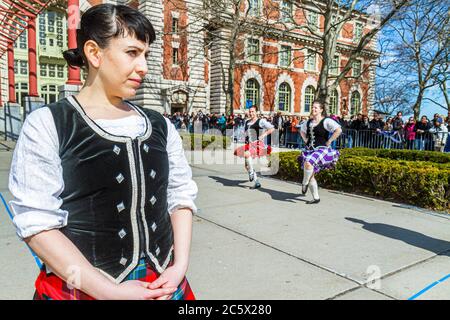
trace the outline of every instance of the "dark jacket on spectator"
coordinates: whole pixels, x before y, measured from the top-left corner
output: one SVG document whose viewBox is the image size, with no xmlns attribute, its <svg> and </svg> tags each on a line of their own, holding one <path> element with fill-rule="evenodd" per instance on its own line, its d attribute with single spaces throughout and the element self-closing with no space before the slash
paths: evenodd
<svg viewBox="0 0 450 320">
<path fill-rule="evenodd" d="M 378 130 L 383 130 L 384 126 L 384 122 L 380 119 L 378 120 L 372 119 L 369 124 L 370 129 L 376 131 L 374 130 L 380 129 Z"/>
<path fill-rule="evenodd" d="M 403 124 L 404 124 L 402 119 L 397 117 L 396 116 L 393 120 L 392 125 L 393 123 L 393 130 L 396 131 L 402 131 L 403 129 Z"/>
</svg>

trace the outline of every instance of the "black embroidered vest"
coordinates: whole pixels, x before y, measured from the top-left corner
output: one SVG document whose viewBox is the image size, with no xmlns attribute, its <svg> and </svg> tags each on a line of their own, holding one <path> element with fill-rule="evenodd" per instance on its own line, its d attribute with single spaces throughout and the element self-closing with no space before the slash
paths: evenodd
<svg viewBox="0 0 450 320">
<path fill-rule="evenodd" d="M 117 283 L 121 282 L 138 264 L 140 258 L 144 256 L 156 272 L 162 273 L 172 260 L 173 242 L 173 233 L 167 203 L 167 194 L 169 167 L 168 156 L 166 149 L 167 139 L 167 125 L 165 119 L 156 111 L 134 107 L 146 119 L 147 129 L 143 135 L 134 139 L 127 137 L 111 135 L 103 130 L 87 117 L 82 108 L 72 96 L 47 106 L 52 112 L 59 140 L 59 153 L 63 170 L 64 190 L 60 196 L 63 201 L 61 209 L 68 211 L 68 224 L 61 230 L 78 248 L 93 266 L 99 269 Z"/>
<path fill-rule="evenodd" d="M 260 131 L 261 128 L 260 127 L 259 122 L 260 124 L 260 119 L 257 119 L 254 124 L 253 124 L 249 126 L 250 120 L 248 120 L 245 122 L 244 129 L 246 133 L 245 143 L 249 144 L 247 143 L 253 142 L 259 139 Z M 254 141 L 250 141 L 250 135 L 254 136 L 253 135 L 253 133 L 256 133 L 256 137 L 254 140 L 252 139 Z M 252 130 L 252 132 L 249 132 L 249 130 Z"/>
<path fill-rule="evenodd" d="M 308 139 L 306 144 L 308 147 L 312 147 L 316 148 L 320 146 L 326 146 L 326 143 L 329 138 L 330 133 L 326 130 L 324 126 L 324 121 L 328 118 L 323 118 L 312 130 L 310 126 L 311 123 L 311 119 L 308 120 L 307 125 L 307 139 Z"/>
</svg>

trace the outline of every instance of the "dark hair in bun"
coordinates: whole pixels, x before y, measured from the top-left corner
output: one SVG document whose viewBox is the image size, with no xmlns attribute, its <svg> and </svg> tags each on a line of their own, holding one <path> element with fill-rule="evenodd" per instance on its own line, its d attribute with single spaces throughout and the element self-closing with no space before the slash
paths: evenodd
<svg viewBox="0 0 450 320">
<path fill-rule="evenodd" d="M 75 67 L 83 67 L 84 65 L 84 61 L 79 49 L 77 48 L 75 49 L 70 49 L 63 52 L 63 56 L 64 58 L 70 66 Z"/>
<path fill-rule="evenodd" d="M 81 16 L 80 29 L 77 30 L 77 49 L 71 49 L 63 52 L 63 56 L 70 66 L 75 67 L 80 67 L 84 66 L 88 67 L 88 63 L 83 51 L 84 45 L 87 41 L 92 40 L 96 42 L 100 48 L 106 48 L 111 38 L 122 36 L 130 35 L 141 41 L 151 44 L 157 38 L 153 27 L 148 18 L 136 9 L 124 5 L 100 4 L 89 9 Z"/>
</svg>

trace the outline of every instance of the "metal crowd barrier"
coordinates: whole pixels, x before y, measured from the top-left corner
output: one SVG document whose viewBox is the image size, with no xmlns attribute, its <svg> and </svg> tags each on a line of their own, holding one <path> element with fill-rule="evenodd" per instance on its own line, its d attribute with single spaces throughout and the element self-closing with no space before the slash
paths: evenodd
<svg viewBox="0 0 450 320">
<path fill-rule="evenodd" d="M 21 128 L 23 122 L 21 114 L 21 105 L 15 105 L 11 106 L 8 102 L 0 108 L 0 136 L 2 136 L 4 141 L 10 140 L 15 141 L 18 139 Z"/>
<path fill-rule="evenodd" d="M 337 140 L 333 142 L 332 147 L 338 149 L 362 147 L 376 149 L 403 149 L 418 150 L 441 151 L 446 143 L 438 143 L 438 134 L 426 132 L 427 133 L 417 134 L 415 140 L 407 140 L 401 132 L 397 131 L 384 131 L 366 130 L 345 129 Z M 298 131 L 294 132 L 284 130 L 278 132 L 279 146 L 289 148 L 300 149 L 304 147 L 304 143 Z M 224 134 L 229 135 L 235 143 L 245 143 L 245 136 L 244 125 L 239 126 L 234 126 L 232 130 L 225 130 Z M 197 130 L 207 134 L 214 132 L 220 131 L 217 127 L 199 124 Z M 193 132 L 193 126 L 190 126 L 184 130 L 187 132 Z"/>
<path fill-rule="evenodd" d="M 428 132 L 420 134 L 416 134 L 416 138 L 413 140 L 408 140 L 398 131 L 383 131 L 365 130 L 343 129 L 343 132 L 340 137 L 336 140 L 335 145 L 336 148 L 350 148 L 361 147 L 377 149 L 383 148 L 384 149 L 399 149 L 422 150 L 435 150 L 436 146 L 436 135 Z"/>
</svg>

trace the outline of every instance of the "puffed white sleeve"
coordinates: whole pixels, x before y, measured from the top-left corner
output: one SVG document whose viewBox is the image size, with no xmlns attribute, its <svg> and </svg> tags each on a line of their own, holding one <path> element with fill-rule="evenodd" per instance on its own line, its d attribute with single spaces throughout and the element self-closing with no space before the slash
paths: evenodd
<svg viewBox="0 0 450 320">
<path fill-rule="evenodd" d="M 266 120 L 267 119 L 262 118 L 259 123 L 260 128 L 268 130 L 269 129 L 275 128 L 274 127 L 271 123 Z"/>
<path fill-rule="evenodd" d="M 341 128 L 341 125 L 336 121 L 330 118 L 326 118 L 324 122 L 324 128 L 329 132 L 333 132 L 337 130 L 339 128 Z"/>
<path fill-rule="evenodd" d="M 46 230 L 64 227 L 67 223 L 68 212 L 61 209 L 62 200 L 59 196 L 64 188 L 61 161 L 59 157 L 59 141 L 51 112 L 46 106 L 31 113 L 25 120 L 13 154 L 9 178 L 9 189 L 14 199 L 9 202 L 13 216 L 13 222 L 16 228 L 16 232 L 20 239 L 26 238 Z"/>
<path fill-rule="evenodd" d="M 167 150 L 169 161 L 169 177 L 167 194 L 168 208 L 169 215 L 181 208 L 187 208 L 191 209 L 193 214 L 197 213 L 197 208 L 194 202 L 198 191 L 197 185 L 192 178 L 192 171 L 185 156 L 181 139 L 173 124 L 167 119 L 166 120 L 168 128 L 167 145 Z"/>
<path fill-rule="evenodd" d="M 304 121 L 300 124 L 300 128 L 301 132 L 305 133 L 306 135 L 307 131 L 307 125 L 308 121 Z"/>
</svg>

